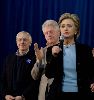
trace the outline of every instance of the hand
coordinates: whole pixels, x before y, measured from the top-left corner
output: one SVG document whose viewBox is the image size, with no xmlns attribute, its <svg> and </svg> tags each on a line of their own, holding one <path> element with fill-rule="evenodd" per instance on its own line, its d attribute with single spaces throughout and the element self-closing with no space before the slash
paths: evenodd
<svg viewBox="0 0 94 100">
<path fill-rule="evenodd" d="M 93 56 L 94 58 L 94 47 L 92 51 Z"/>
<path fill-rule="evenodd" d="M 16 95 L 15 100 L 23 100 L 22 96 L 17 96 Z"/>
<path fill-rule="evenodd" d="M 6 95 L 5 98 L 5 100 L 16 100 L 14 99 L 16 98 L 11 95 Z"/>
<path fill-rule="evenodd" d="M 94 83 L 92 83 L 90 87 L 92 92 L 94 92 Z"/>
<path fill-rule="evenodd" d="M 62 49 L 58 47 L 60 46 L 53 46 L 52 50 L 52 54 L 53 56 L 57 56 L 57 55 L 61 50 Z"/>
<path fill-rule="evenodd" d="M 41 46 L 41 49 L 38 48 L 38 44 L 36 43 L 35 42 L 34 47 L 36 58 L 37 60 L 41 61 L 42 60 L 44 56 L 43 52 L 43 48 Z"/>
</svg>

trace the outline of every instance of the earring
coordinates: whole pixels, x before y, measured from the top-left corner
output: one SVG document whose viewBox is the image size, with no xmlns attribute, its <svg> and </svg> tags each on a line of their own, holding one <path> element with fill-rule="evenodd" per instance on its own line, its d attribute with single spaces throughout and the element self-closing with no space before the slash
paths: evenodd
<svg viewBox="0 0 94 100">
<path fill-rule="evenodd" d="M 77 35 L 77 33 L 74 34 Z"/>
</svg>

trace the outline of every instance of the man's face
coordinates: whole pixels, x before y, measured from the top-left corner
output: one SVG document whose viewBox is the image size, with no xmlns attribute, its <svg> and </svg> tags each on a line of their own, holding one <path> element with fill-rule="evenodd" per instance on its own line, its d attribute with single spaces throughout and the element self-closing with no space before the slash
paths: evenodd
<svg viewBox="0 0 94 100">
<path fill-rule="evenodd" d="M 23 34 L 22 31 L 18 36 L 16 40 L 19 51 L 27 51 L 29 48 L 30 44 L 30 40 L 28 35 L 27 34 Z"/>
<path fill-rule="evenodd" d="M 43 31 L 45 38 L 48 44 L 54 44 L 58 42 L 59 41 L 59 37 L 60 35 L 59 31 L 57 31 L 54 27 L 50 26 L 48 26 L 44 28 Z"/>
</svg>

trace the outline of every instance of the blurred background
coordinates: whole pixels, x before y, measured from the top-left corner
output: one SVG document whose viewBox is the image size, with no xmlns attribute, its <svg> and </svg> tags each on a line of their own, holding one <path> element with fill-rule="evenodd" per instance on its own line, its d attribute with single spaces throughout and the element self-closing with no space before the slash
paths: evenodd
<svg viewBox="0 0 94 100">
<path fill-rule="evenodd" d="M 11 53 L 16 52 L 17 47 L 16 46 L 16 34 L 20 31 L 28 31 L 31 35 L 33 39 L 33 43 L 31 47 L 31 49 L 33 49 L 33 45 L 36 41 L 39 45 L 39 47 L 43 46 L 44 48 L 45 44 L 45 40 L 42 31 L 41 27 L 44 21 L 48 19 L 53 19 L 57 21 L 58 22 L 60 15 L 66 12 L 78 14 L 78 15 L 80 19 L 80 36 L 78 39 L 78 41 L 84 44 L 86 44 L 92 47 L 94 47 L 94 32 L 93 34 L 94 28 L 94 4 L 94 0 L 0 0 L 0 74 L 1 74 L 3 66 L 2 66 L 6 56 Z"/>
</svg>

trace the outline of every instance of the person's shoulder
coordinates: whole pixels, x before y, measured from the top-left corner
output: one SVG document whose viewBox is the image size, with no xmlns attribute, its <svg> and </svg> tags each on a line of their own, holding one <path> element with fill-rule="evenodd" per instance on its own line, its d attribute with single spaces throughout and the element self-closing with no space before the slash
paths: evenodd
<svg viewBox="0 0 94 100">
<path fill-rule="evenodd" d="M 8 53 L 10 54 L 6 55 L 6 59 L 15 57 L 16 55 L 16 53 Z"/>
<path fill-rule="evenodd" d="M 15 53 L 11 53 L 6 55 L 4 60 L 3 63 L 7 63 L 11 62 L 16 58 L 16 54 Z"/>
<path fill-rule="evenodd" d="M 76 45 L 82 48 L 92 49 L 92 47 L 87 44 L 76 42 Z"/>
</svg>

